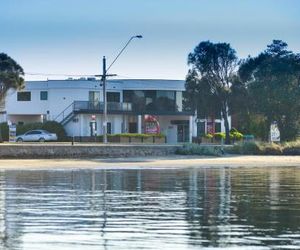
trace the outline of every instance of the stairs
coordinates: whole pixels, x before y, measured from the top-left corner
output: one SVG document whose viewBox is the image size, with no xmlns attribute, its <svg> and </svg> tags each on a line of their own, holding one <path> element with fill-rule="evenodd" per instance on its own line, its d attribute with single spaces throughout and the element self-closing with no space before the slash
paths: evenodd
<svg viewBox="0 0 300 250">
<path fill-rule="evenodd" d="M 72 112 L 68 114 L 60 123 L 63 125 L 65 125 L 75 117 L 75 114 L 76 113 Z"/>
</svg>

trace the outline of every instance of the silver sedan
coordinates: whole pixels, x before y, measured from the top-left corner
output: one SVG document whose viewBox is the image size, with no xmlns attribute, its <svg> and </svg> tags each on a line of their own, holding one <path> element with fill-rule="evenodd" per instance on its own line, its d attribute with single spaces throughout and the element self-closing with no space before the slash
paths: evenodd
<svg viewBox="0 0 300 250">
<path fill-rule="evenodd" d="M 18 135 L 16 138 L 16 141 L 19 142 L 27 142 L 31 141 L 32 142 L 36 142 L 55 141 L 57 140 L 57 136 L 55 133 L 51 133 L 45 130 L 31 130 L 22 135 Z"/>
</svg>

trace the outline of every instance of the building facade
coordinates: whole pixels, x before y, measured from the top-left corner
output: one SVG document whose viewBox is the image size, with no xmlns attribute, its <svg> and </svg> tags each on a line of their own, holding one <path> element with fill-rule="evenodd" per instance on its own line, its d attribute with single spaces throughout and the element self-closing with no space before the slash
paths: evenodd
<svg viewBox="0 0 300 250">
<path fill-rule="evenodd" d="M 148 132 L 147 119 L 150 116 L 156 120 L 159 125 L 160 133 L 166 135 L 168 143 L 189 142 L 200 133 L 204 121 L 204 126 L 208 126 L 209 121 L 197 119 L 194 113 L 190 111 L 185 111 L 183 107 L 183 93 L 185 90 L 185 82 L 180 80 L 143 80 L 135 79 L 133 80 L 113 80 L 107 81 L 107 130 L 109 134 L 130 133 L 143 133 Z M 103 98 L 102 85 L 100 81 L 91 78 L 91 79 L 32 81 L 25 82 L 25 88 L 20 91 L 10 90 L 6 98 L 4 113 L 2 110 L 2 120 L 6 120 L 16 124 L 21 124 L 35 122 L 42 122 L 48 120 L 53 120 L 62 124 L 69 136 L 91 136 L 103 134 Z M 224 131 L 223 124 L 220 120 L 220 129 Z"/>
</svg>

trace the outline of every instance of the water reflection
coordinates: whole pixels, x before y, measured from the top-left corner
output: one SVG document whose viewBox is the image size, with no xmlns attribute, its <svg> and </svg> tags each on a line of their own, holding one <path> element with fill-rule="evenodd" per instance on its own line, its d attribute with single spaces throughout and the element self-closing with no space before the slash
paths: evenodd
<svg viewBox="0 0 300 250">
<path fill-rule="evenodd" d="M 130 249 L 194 249 L 204 248 L 257 249 L 297 249 L 300 245 L 300 168 L 227 168 L 210 169 L 206 168 L 174 169 L 137 169 L 54 171 L 0 171 L 0 249 Z"/>
</svg>

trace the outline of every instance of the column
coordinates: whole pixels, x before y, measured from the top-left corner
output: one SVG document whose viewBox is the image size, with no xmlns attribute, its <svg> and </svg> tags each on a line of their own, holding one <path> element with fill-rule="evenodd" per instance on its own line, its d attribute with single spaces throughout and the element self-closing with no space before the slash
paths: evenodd
<svg viewBox="0 0 300 250">
<path fill-rule="evenodd" d="M 138 133 L 141 134 L 142 132 L 142 115 L 138 115 Z"/>
<path fill-rule="evenodd" d="M 192 143 L 193 131 L 193 126 L 194 128 L 193 123 L 193 116 L 190 116 L 189 119 L 189 142 Z"/>
</svg>

